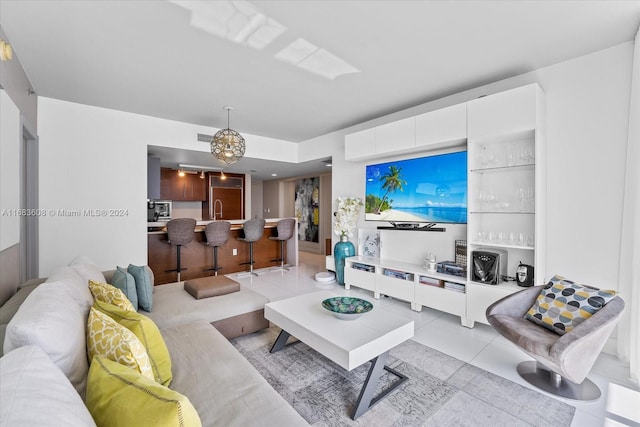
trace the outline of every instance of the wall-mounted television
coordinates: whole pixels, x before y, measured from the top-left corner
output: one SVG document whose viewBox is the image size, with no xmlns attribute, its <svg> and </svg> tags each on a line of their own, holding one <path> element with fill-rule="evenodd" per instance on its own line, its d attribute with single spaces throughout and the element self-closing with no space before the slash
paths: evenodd
<svg viewBox="0 0 640 427">
<path fill-rule="evenodd" d="M 366 221 L 384 221 L 392 223 L 467 223 L 467 151 L 457 152 L 370 165 L 366 165 L 365 216 Z"/>
</svg>

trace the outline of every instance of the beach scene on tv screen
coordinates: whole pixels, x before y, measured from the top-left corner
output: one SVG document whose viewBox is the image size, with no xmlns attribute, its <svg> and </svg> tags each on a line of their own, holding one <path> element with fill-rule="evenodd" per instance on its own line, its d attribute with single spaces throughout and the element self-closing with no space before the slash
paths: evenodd
<svg viewBox="0 0 640 427">
<path fill-rule="evenodd" d="M 371 221 L 406 222 L 467 223 L 467 153 L 465 151 L 371 165 L 366 166 L 366 178 L 365 219 Z"/>
</svg>

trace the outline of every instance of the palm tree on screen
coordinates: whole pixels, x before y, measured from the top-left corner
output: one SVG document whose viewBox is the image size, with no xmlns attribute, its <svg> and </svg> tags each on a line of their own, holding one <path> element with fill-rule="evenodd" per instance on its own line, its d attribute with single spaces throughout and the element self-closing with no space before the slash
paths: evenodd
<svg viewBox="0 0 640 427">
<path fill-rule="evenodd" d="M 375 213 L 380 214 L 383 205 L 385 201 L 389 194 L 398 191 L 403 191 L 403 188 L 407 183 L 403 178 L 401 174 L 401 169 L 393 165 L 389 167 L 389 171 L 380 177 L 380 180 L 384 182 L 381 188 L 386 190 L 386 191 Z"/>
</svg>

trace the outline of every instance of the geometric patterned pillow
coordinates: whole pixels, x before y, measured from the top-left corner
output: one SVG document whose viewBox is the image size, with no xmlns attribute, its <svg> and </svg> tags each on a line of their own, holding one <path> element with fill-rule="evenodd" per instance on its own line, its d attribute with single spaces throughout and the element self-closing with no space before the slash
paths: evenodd
<svg viewBox="0 0 640 427">
<path fill-rule="evenodd" d="M 146 349 L 137 337 L 125 327 L 120 325 L 110 317 L 92 307 L 90 310 L 87 326 L 87 349 L 89 361 L 92 361 L 95 355 L 100 355 L 137 371 L 143 375 L 155 381 L 153 372 Z"/>
<path fill-rule="evenodd" d="M 584 285 L 577 284 L 561 276 L 555 275 L 543 289 L 533 305 L 525 315 L 525 318 L 538 324 L 560 335 L 567 333 L 585 320 L 589 318 L 616 296 L 616 292 L 612 290 L 602 290 Z"/>
<path fill-rule="evenodd" d="M 89 288 L 94 298 L 107 303 L 112 304 L 127 310 L 136 311 L 131 302 L 121 290 L 109 284 L 96 282 L 89 279 Z"/>
<path fill-rule="evenodd" d="M 125 310 L 111 304 L 96 300 L 93 306 L 94 308 L 107 315 L 119 324 L 125 327 L 137 337 L 146 349 L 154 375 L 156 381 L 165 386 L 169 386 L 172 379 L 172 368 L 170 355 L 159 329 L 151 319 L 137 312 Z"/>
</svg>

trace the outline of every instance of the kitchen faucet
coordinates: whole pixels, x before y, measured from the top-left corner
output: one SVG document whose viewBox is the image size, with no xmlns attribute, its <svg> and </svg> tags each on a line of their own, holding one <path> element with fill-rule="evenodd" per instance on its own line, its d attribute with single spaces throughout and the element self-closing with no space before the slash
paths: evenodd
<svg viewBox="0 0 640 427">
<path fill-rule="evenodd" d="M 223 217 L 223 204 L 222 200 L 218 199 L 215 199 L 214 204 L 213 214 L 213 218 L 214 220 L 216 219 L 218 214 L 220 215 L 220 219 L 224 218 Z M 218 202 L 220 206 L 220 209 L 218 213 L 216 209 Z"/>
</svg>

